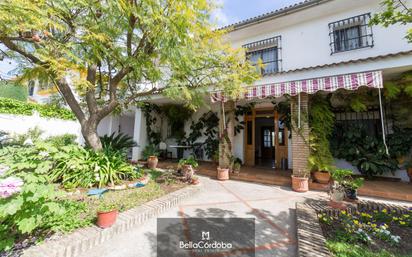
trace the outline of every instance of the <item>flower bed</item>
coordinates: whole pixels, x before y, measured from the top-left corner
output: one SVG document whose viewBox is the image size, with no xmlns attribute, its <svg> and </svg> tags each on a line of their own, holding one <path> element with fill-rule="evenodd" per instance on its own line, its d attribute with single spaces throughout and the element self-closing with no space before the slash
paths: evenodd
<svg viewBox="0 0 412 257">
<path fill-rule="evenodd" d="M 410 244 L 410 238 L 412 238 L 412 209 L 398 209 L 384 208 L 375 210 L 358 207 L 358 209 L 351 209 L 338 212 L 322 211 L 318 212 L 318 216 L 322 229 L 324 235 L 327 240 L 326 244 L 330 251 L 336 256 L 410 256 L 412 253 L 412 244 Z"/>
</svg>

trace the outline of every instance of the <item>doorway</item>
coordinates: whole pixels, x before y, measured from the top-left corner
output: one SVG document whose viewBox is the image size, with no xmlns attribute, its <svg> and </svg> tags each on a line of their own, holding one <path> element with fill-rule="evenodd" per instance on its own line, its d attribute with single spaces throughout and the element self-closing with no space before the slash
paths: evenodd
<svg viewBox="0 0 412 257">
<path fill-rule="evenodd" d="M 281 163 L 288 159 L 288 131 L 282 120 L 283 115 L 274 110 L 274 108 L 267 108 L 265 109 L 254 109 L 245 116 L 245 139 L 244 143 L 245 157 L 245 164 L 249 166 L 256 166 L 275 169 L 282 167 Z"/>
</svg>

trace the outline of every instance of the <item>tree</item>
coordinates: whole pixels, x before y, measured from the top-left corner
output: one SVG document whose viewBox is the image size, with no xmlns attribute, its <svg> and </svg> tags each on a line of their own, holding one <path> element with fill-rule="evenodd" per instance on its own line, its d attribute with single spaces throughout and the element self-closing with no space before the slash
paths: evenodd
<svg viewBox="0 0 412 257">
<path fill-rule="evenodd" d="M 381 3 L 384 6 L 385 10 L 381 12 L 374 15 L 371 20 L 371 25 L 376 25 L 381 24 L 385 27 L 396 24 L 400 24 L 405 25 L 412 23 L 412 8 L 407 6 L 407 1 L 403 0 L 385 0 Z M 409 28 L 407 32 L 406 38 L 410 44 L 412 42 L 412 28 Z"/>
<path fill-rule="evenodd" d="M 116 110 L 121 110 L 132 105 L 137 105 L 154 94 L 162 94 L 170 98 L 183 100 L 189 105 L 195 106 L 201 101 L 203 93 L 210 89 L 224 90 L 228 96 L 236 97 L 241 92 L 243 84 L 250 84 L 257 78 L 256 69 L 246 61 L 244 51 L 232 49 L 223 39 L 225 31 L 215 30 L 210 22 L 210 13 L 214 6 L 207 0 L 39 0 L 35 1 L 17 0 L 2 0 L 0 4 L 0 41 L 7 50 L 7 56 L 19 62 L 21 69 L 21 79 L 34 77 L 43 80 L 56 87 L 81 124 L 82 132 L 87 144 L 96 150 L 100 150 L 102 145 L 97 134 L 97 126 L 102 119 Z"/>
</svg>

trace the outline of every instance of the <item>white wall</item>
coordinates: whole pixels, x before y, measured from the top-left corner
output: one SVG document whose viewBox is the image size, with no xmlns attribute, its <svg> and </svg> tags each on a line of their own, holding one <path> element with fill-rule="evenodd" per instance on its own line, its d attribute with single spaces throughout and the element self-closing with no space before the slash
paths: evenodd
<svg viewBox="0 0 412 257">
<path fill-rule="evenodd" d="M 5 114 L 0 114 L 0 130 L 8 132 L 12 134 L 22 134 L 26 133 L 29 129 L 37 127 L 43 131 L 42 138 L 66 134 L 72 134 L 77 136 L 77 143 L 83 143 L 84 141 L 81 132 L 81 128 L 80 124 L 76 121 L 63 120 L 50 118 L 46 118 L 40 117 L 36 112 L 32 116 L 28 116 Z"/>
</svg>

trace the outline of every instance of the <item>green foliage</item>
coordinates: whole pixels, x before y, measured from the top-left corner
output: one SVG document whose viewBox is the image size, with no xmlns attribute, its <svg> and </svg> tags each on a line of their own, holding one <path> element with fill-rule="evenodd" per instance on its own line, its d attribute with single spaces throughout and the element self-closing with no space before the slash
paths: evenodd
<svg viewBox="0 0 412 257">
<path fill-rule="evenodd" d="M 156 146 L 152 144 L 148 144 L 142 152 L 142 155 L 145 160 L 146 160 L 151 156 L 159 156 L 159 154 L 158 150 Z"/>
<path fill-rule="evenodd" d="M 376 25 L 380 24 L 386 27 L 396 24 L 408 25 L 408 24 L 412 23 L 412 8 L 408 7 L 404 0 L 384 0 L 380 3 L 385 7 L 385 10 L 379 13 L 374 14 L 370 22 L 371 25 Z M 408 42 L 412 43 L 412 29 L 409 28 L 405 37 L 408 41 Z"/>
<path fill-rule="evenodd" d="M 181 140 L 185 138 L 185 133 L 184 129 L 185 123 L 192 115 L 193 114 L 193 110 L 186 107 L 187 106 L 173 104 L 169 104 L 160 107 L 162 112 L 167 118 L 169 126 L 170 126 L 171 136 L 176 138 L 177 140 Z"/>
<path fill-rule="evenodd" d="M 27 101 L 28 92 L 26 87 L 21 85 L 16 84 L 9 82 L 4 81 L 0 81 L 0 98 L 7 98 L 16 100 L 24 102 Z"/>
<path fill-rule="evenodd" d="M 46 85 L 56 86 L 79 120 L 84 130 L 90 130 L 84 135 L 86 139 L 95 133 L 100 120 L 116 110 L 122 110 L 145 101 L 153 95 L 158 94 L 180 101 L 192 109 L 199 106 L 205 94 L 211 90 L 223 90 L 227 97 L 235 99 L 242 93 L 244 85 L 252 84 L 259 76 L 255 68 L 245 57 L 245 49 L 240 48 L 235 49 L 223 39 L 226 31 L 216 29 L 210 18 L 216 4 L 207 0 L 173 1 L 129 1 L 47 0 L 37 1 L 15 0 L 3 0 L 0 6 L 0 42 L 10 58 L 21 63 L 23 79 L 43 79 Z M 90 146 L 97 150 L 101 150 L 100 143 Z M 74 87 L 67 87 L 69 78 Z"/>
<path fill-rule="evenodd" d="M 31 116 L 33 113 L 33 111 L 38 111 L 41 117 L 52 118 L 56 118 L 66 120 L 74 120 L 75 118 L 73 113 L 69 110 L 64 108 L 60 108 L 52 105 L 43 105 L 39 104 L 22 102 L 17 100 L 4 98 L 0 98 L 0 113 L 14 114 L 19 115 L 24 115 Z"/>
<path fill-rule="evenodd" d="M 36 230 L 41 231 L 51 227 L 50 220 L 60 215 L 64 214 L 65 208 L 63 204 L 59 199 L 61 195 L 51 183 L 47 173 L 52 167 L 52 162 L 49 154 L 44 154 L 45 146 L 41 145 L 37 147 L 29 147 L 9 146 L 0 150 L 0 162 L 6 165 L 10 168 L 5 174 L 1 175 L 3 178 L 12 176 L 21 179 L 24 183 L 19 192 L 5 198 L 0 198 L 0 250 L 10 248 L 15 240 L 24 234 L 30 233 Z M 50 148 L 50 152 L 56 152 L 57 149 Z"/>
<path fill-rule="evenodd" d="M 387 139 L 389 151 L 391 155 L 392 158 L 403 157 L 407 155 L 411 152 L 412 146 L 412 129 L 402 129 L 395 127 L 393 129 L 393 133 L 389 135 Z"/>
<path fill-rule="evenodd" d="M 122 133 L 118 133 L 118 134 L 113 133 L 109 136 L 105 135 L 102 137 L 100 137 L 102 145 L 104 149 L 111 149 L 126 154 L 129 149 L 137 146 L 137 144 L 133 139 L 133 138 L 128 135 Z"/>
<path fill-rule="evenodd" d="M 19 145 L 23 145 L 26 140 L 29 139 L 34 143 L 40 141 L 41 139 L 41 135 L 42 135 L 44 131 L 42 131 L 38 126 L 31 128 L 30 127 L 26 133 L 13 135 L 9 141 L 8 144 L 12 144 L 11 145 L 15 144 Z"/>
<path fill-rule="evenodd" d="M 62 134 L 64 135 L 52 136 L 51 136 L 45 139 L 45 142 L 47 142 L 54 146 L 54 147 L 58 147 L 57 148 L 69 145 L 73 145 L 76 144 L 76 140 L 77 136 L 72 134 Z"/>
<path fill-rule="evenodd" d="M 332 133 L 334 125 L 334 114 L 331 110 L 330 105 L 328 100 L 320 95 L 315 95 L 311 100 L 309 115 L 309 123 L 310 129 L 309 144 L 311 152 L 309 158 L 308 157 L 309 168 L 313 171 L 317 170 L 322 171 L 326 171 L 330 170 L 333 162 L 333 158 L 330 150 L 329 139 Z"/>
<path fill-rule="evenodd" d="M 351 170 L 347 169 L 336 169 L 331 172 L 331 178 L 332 176 L 334 182 L 338 184 L 340 186 L 347 189 L 351 189 L 355 190 L 359 188 L 363 185 L 364 179 L 362 178 L 355 178 L 353 177 L 353 173 Z"/>
<path fill-rule="evenodd" d="M 125 180 L 137 178 L 140 174 L 135 171 L 134 167 L 127 163 L 124 158 L 124 155 L 116 151 L 109 151 L 95 152 L 89 149 L 85 149 L 81 147 L 72 145 L 73 146 L 62 147 L 59 152 L 54 155 L 55 165 L 50 174 L 50 176 L 53 181 L 61 183 L 65 188 L 75 188 L 80 187 L 87 188 L 97 186 L 100 188 L 109 185 L 115 185 L 122 180 Z"/>
<path fill-rule="evenodd" d="M 381 140 L 375 137 L 371 136 L 367 129 L 363 125 L 355 124 L 349 127 L 340 127 L 339 125 L 335 126 L 334 134 L 331 148 L 334 156 L 348 161 L 355 165 L 361 173 L 369 177 L 380 175 L 387 172 L 394 172 L 397 168 L 397 161 L 386 155 L 385 148 Z"/>
<path fill-rule="evenodd" d="M 155 104 L 149 103 L 142 103 L 142 110 L 145 116 L 147 137 L 149 141 L 149 143 L 158 146 L 161 141 L 161 135 L 160 130 L 158 125 L 157 127 L 158 116 L 160 116 L 161 112 L 161 111 L 160 107 Z"/>
<path fill-rule="evenodd" d="M 115 203 L 107 202 L 101 202 L 98 207 L 98 211 L 101 212 L 108 212 L 112 211 L 117 210 L 117 205 Z"/>
<path fill-rule="evenodd" d="M 328 240 L 327 239 L 326 244 L 330 251 L 337 257 L 403 257 L 400 255 L 395 255 L 384 250 L 377 252 L 367 249 L 362 245 L 358 245 L 344 242 L 340 242 L 336 240 Z M 408 256 L 403 256 L 406 257 Z"/>
<path fill-rule="evenodd" d="M 195 158 L 194 156 L 190 156 L 187 158 L 179 160 L 179 164 L 178 164 L 181 168 L 184 165 L 190 165 L 194 168 L 197 168 L 198 167 L 198 163 Z"/>
</svg>

